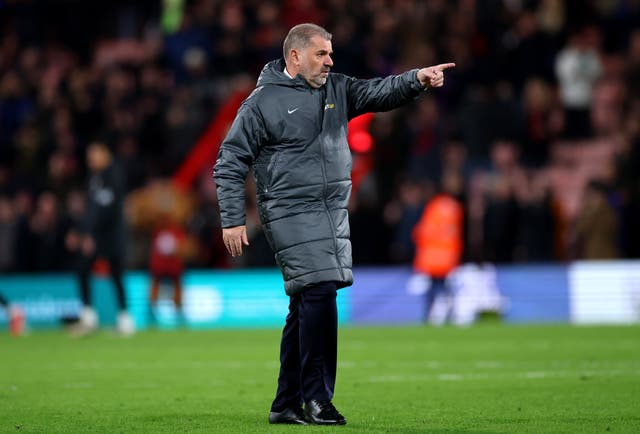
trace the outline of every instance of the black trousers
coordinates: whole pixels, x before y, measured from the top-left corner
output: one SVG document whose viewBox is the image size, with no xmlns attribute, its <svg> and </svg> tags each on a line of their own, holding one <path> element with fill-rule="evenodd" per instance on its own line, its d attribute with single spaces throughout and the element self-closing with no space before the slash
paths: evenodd
<svg viewBox="0 0 640 434">
<path fill-rule="evenodd" d="M 280 370 L 276 396 L 270 411 L 280 412 L 289 407 L 296 407 L 313 399 L 320 400 L 331 400 L 334 392 L 337 360 L 337 306 L 336 302 L 337 288 L 335 282 L 322 282 L 307 288 L 300 294 L 290 297 L 289 311 L 282 335 L 280 354 Z"/>
<path fill-rule="evenodd" d="M 126 310 L 127 308 L 123 280 L 123 274 L 122 255 L 110 249 L 108 250 L 105 249 L 90 255 L 79 254 L 76 265 L 80 286 L 80 291 L 81 299 L 84 306 L 92 306 L 90 284 L 91 271 L 94 263 L 98 256 L 103 257 L 109 263 L 111 276 L 116 290 L 116 298 L 119 310 Z"/>
<path fill-rule="evenodd" d="M 425 322 L 429 321 L 433 306 L 434 306 L 436 299 L 441 296 L 451 296 L 451 290 L 448 285 L 445 278 L 435 277 L 431 279 L 431 285 L 428 289 L 426 294 L 425 311 Z M 449 315 L 447 313 L 447 318 Z"/>
</svg>

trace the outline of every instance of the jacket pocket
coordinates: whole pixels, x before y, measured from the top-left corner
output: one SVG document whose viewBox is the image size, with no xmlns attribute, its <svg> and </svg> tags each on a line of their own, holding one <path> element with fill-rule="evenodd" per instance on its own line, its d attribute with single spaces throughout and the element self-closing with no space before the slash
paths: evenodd
<svg viewBox="0 0 640 434">
<path fill-rule="evenodd" d="M 270 159 L 270 160 L 267 166 L 267 176 L 265 188 L 266 192 L 271 189 L 278 175 L 278 169 L 282 158 L 281 156 L 281 152 L 274 152 Z"/>
<path fill-rule="evenodd" d="M 256 192 L 259 196 L 264 193 L 268 192 L 267 184 L 268 182 L 268 175 L 265 163 L 260 164 L 256 163 L 253 168 L 255 183 L 256 181 L 256 186 L 257 192 Z"/>
</svg>

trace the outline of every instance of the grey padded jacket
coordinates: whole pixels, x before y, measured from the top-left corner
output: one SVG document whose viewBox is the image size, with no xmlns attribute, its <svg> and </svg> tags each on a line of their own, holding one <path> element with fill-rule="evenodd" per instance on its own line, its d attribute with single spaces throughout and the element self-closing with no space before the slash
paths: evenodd
<svg viewBox="0 0 640 434">
<path fill-rule="evenodd" d="M 283 275 L 286 294 L 295 295 L 309 285 L 334 280 L 340 288 L 351 285 L 353 281 L 347 205 L 350 196 L 352 159 L 347 141 L 347 124 L 350 119 L 363 113 L 392 110 L 416 98 L 423 90 L 416 77 L 417 69 L 398 75 L 367 80 L 356 79 L 337 73 L 330 73 L 325 85 L 313 89 L 300 74 L 293 79 L 284 74 L 285 60 L 279 59 L 265 65 L 258 80 L 256 89 L 242 104 L 230 129 L 220 148 L 214 171 L 223 228 L 245 225 L 245 182 L 249 169 L 253 168 L 256 185 L 259 216 L 268 241 Z"/>
</svg>

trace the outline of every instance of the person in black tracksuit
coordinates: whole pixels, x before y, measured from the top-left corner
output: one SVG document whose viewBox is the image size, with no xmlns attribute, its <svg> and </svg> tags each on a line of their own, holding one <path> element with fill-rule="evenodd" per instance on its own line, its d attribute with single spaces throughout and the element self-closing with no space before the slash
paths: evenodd
<svg viewBox="0 0 640 434">
<path fill-rule="evenodd" d="M 337 356 L 337 290 L 352 284 L 352 265 L 347 206 L 351 188 L 351 156 L 347 140 L 347 124 L 350 119 L 366 112 L 391 110 L 415 99 L 428 87 L 441 87 L 444 81 L 444 71 L 455 64 L 443 64 L 384 78 L 361 80 L 330 72 L 332 65 L 331 33 L 313 24 L 301 24 L 291 29 L 284 42 L 284 58 L 270 62 L 264 67 L 254 91 L 243 103 L 220 149 L 214 171 L 223 229 L 223 242 L 233 257 L 242 254 L 242 245 L 248 245 L 245 223 L 245 182 L 249 169 L 253 168 L 256 183 L 259 214 L 265 234 L 283 275 L 285 290 L 290 297 L 289 312 L 282 335 L 278 387 L 269 417 L 270 423 L 321 424 L 345 424 L 345 419 L 332 404 L 335 383 Z"/>
<path fill-rule="evenodd" d="M 123 175 L 106 144 L 101 141 L 95 141 L 87 148 L 87 161 L 90 171 L 87 193 L 87 207 L 84 220 L 77 230 L 70 231 L 66 241 L 69 249 L 77 252 L 77 270 L 79 278 L 81 300 L 83 304 L 83 310 L 80 316 L 79 333 L 85 333 L 97 328 L 97 316 L 92 306 L 90 282 L 91 271 L 95 261 L 98 257 L 105 259 L 109 264 L 111 276 L 116 290 L 116 297 L 119 310 L 117 321 L 118 330 L 124 334 L 131 334 L 134 330 L 133 321 L 128 313 L 123 280 L 123 260 L 125 256 L 125 223 L 123 209 L 125 192 Z"/>
</svg>

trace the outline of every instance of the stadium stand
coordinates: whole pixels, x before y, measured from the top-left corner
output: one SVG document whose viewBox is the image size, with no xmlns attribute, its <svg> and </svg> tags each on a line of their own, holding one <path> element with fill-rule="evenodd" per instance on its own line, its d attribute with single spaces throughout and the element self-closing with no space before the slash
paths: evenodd
<svg viewBox="0 0 640 434">
<path fill-rule="evenodd" d="M 0 2 L 0 268 L 1 272 L 69 270 L 71 258 L 63 243 L 66 230 L 82 215 L 86 145 L 96 136 L 107 139 L 124 167 L 129 193 L 157 185 L 160 179 L 172 179 L 196 197 L 192 211 L 179 218 L 197 247 L 188 267 L 236 267 L 274 264 L 261 231 L 249 187 L 251 252 L 238 260 L 227 258 L 220 240 L 215 191 L 211 177 L 212 155 L 196 172 L 185 172 L 185 165 L 219 145 L 209 132 L 234 97 L 251 87 L 263 63 L 281 55 L 281 43 L 290 25 L 305 21 L 320 23 L 333 33 L 335 72 L 361 77 L 385 75 L 440 61 L 456 61 L 445 87 L 407 107 L 373 117 L 368 128 L 374 145 L 353 151 L 358 164 L 358 187 L 351 200 L 353 251 L 355 264 L 409 263 L 413 257 L 412 229 L 441 178 L 455 176 L 463 183 L 466 221 L 465 260 L 522 263 L 640 256 L 640 185 L 637 169 L 640 165 L 640 4 L 626 1 L 421 1 L 417 0 L 356 2 L 341 0 L 224 1 L 220 0 L 104 2 L 22 0 Z M 146 225 L 131 224 L 127 268 L 146 268 L 153 222 Z M 607 225 L 592 224 L 597 216 L 606 216 Z"/>
</svg>

